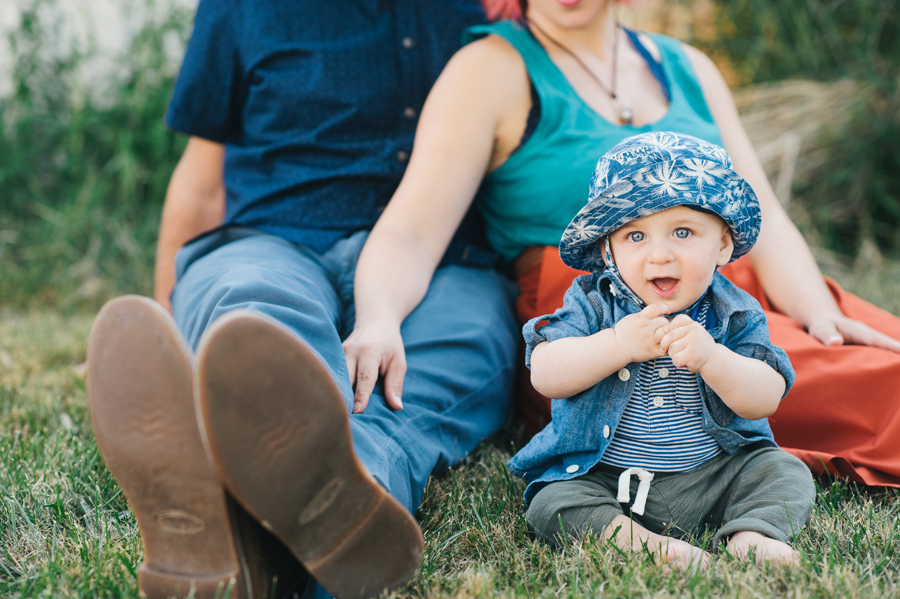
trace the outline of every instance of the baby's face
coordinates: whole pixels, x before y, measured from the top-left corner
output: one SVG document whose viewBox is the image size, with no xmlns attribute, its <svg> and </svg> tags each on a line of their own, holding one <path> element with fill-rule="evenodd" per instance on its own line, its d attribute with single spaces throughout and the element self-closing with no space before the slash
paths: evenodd
<svg viewBox="0 0 900 599">
<path fill-rule="evenodd" d="M 672 313 L 684 310 L 697 301 L 708 288 L 717 267 L 728 263 L 734 247 L 729 227 L 717 216 L 680 205 L 633 221 L 610 234 L 610 244 L 614 260 L 622 278 L 632 291 L 647 304 L 662 302 L 667 303 Z"/>
</svg>

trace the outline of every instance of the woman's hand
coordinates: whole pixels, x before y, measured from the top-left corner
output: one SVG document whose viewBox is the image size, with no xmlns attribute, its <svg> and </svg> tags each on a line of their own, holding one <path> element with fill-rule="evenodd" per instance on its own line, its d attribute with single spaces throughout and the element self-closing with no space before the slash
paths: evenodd
<svg viewBox="0 0 900 599">
<path fill-rule="evenodd" d="M 387 404 L 395 410 L 401 410 L 403 383 L 407 368 L 402 337 L 398 326 L 383 323 L 375 326 L 357 326 L 351 334 L 343 343 L 351 385 L 355 385 L 353 413 L 361 413 L 366 409 L 368 402 L 379 376 L 384 376 L 384 393 Z"/>
<path fill-rule="evenodd" d="M 900 341 L 871 328 L 863 322 L 852 319 L 841 314 L 818 317 L 808 325 L 808 333 L 825 345 L 832 346 L 847 344 L 865 345 L 882 348 L 900 353 Z"/>
<path fill-rule="evenodd" d="M 393 409 L 402 409 L 403 382 L 407 367 L 400 325 L 426 295 L 434 271 L 470 206 L 486 171 L 497 166 L 503 157 L 503 148 L 508 146 L 507 156 L 520 140 L 530 105 L 527 70 L 520 55 L 511 45 L 493 35 L 462 48 L 447 65 L 427 97 L 416 131 L 414 148 L 402 181 L 373 229 L 358 259 L 353 290 L 357 317 L 356 328 L 343 344 L 351 383 L 355 385 L 353 413 L 364 411 L 380 373 L 383 377 L 386 403 Z M 510 133 L 508 120 L 520 123 L 517 135 Z"/>
</svg>

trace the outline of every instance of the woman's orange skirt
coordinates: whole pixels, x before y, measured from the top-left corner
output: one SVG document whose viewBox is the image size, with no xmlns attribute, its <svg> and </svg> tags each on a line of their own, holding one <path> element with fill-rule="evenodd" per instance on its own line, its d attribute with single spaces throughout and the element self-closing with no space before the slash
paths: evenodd
<svg viewBox="0 0 900 599">
<path fill-rule="evenodd" d="M 805 462 L 815 474 L 829 473 L 866 484 L 900 487 L 900 354 L 883 349 L 857 345 L 825 346 L 807 334 L 799 323 L 773 309 L 747 259 L 740 259 L 720 270 L 724 275 L 759 301 L 766 313 L 772 341 L 786 351 L 796 372 L 795 384 L 774 415 L 769 418 L 775 438 L 780 446 Z M 562 305 L 565 292 L 579 272 L 562 263 L 556 247 L 546 247 L 536 260 L 531 248 L 533 265 L 519 274 L 520 295 L 517 304 L 518 316 L 523 322 L 535 316 L 551 313 Z M 893 315 L 843 290 L 833 281 L 825 279 L 843 313 L 900 340 L 900 318 Z M 526 433 L 532 436 L 550 421 L 550 401 L 531 388 L 527 370 L 523 368 L 520 380 L 519 406 Z"/>
</svg>

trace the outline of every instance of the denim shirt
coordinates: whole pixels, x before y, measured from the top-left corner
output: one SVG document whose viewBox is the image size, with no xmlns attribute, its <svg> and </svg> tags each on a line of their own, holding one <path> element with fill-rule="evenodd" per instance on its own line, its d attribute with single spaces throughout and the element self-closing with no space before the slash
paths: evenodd
<svg viewBox="0 0 900 599">
<path fill-rule="evenodd" d="M 634 390 L 640 363 L 632 363 L 569 399 L 552 399 L 552 421 L 509 461 L 508 466 L 513 473 L 529 481 L 525 494 L 526 503 L 530 501 L 542 487 L 551 482 L 572 479 L 586 473 L 598 463 L 615 435 L 618 424 Z M 623 293 L 608 272 L 584 275 L 576 279 L 566 294 L 563 307 L 552 314 L 531 319 L 523 328 L 526 345 L 526 363 L 530 369 L 531 351 L 541 342 L 576 336 L 587 336 L 611 327 L 625 316 L 639 312 L 642 308 L 630 294 Z M 714 277 L 709 291 L 717 322 L 709 332 L 713 339 L 738 354 L 764 361 L 781 374 L 786 382 L 785 395 L 793 384 L 794 372 L 785 351 L 771 344 L 765 315 L 757 301 L 717 272 Z M 697 374 L 702 401 L 702 426 L 730 455 L 746 445 L 776 446 L 767 418 L 748 420 L 736 415 Z M 536 330 L 536 325 L 544 321 L 548 323 Z"/>
</svg>

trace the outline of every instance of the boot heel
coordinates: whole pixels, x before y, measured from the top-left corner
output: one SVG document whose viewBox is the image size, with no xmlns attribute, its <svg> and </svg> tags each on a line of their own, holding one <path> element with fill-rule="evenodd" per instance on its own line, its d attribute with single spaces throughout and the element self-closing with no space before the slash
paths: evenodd
<svg viewBox="0 0 900 599">
<path fill-rule="evenodd" d="M 242 596 L 235 587 L 237 583 L 237 572 L 214 574 L 206 576 L 189 575 L 161 572 L 143 565 L 138 570 L 139 587 L 141 592 L 146 595 L 148 599 L 168 599 L 172 597 L 183 599 L 190 597 L 197 599 L 233 599 Z"/>
</svg>

